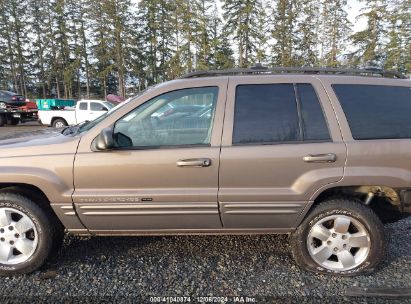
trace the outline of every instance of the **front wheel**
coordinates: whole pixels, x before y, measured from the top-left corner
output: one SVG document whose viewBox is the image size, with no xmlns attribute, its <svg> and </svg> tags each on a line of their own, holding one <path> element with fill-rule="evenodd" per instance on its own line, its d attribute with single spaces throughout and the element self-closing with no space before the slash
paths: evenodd
<svg viewBox="0 0 411 304">
<path fill-rule="evenodd" d="M 338 198 L 322 202 L 313 209 L 293 234 L 291 238 L 291 244 L 294 258 L 301 267 L 313 272 L 343 275 L 356 275 L 372 271 L 384 258 L 386 245 L 383 225 L 374 212 L 368 207 L 353 199 Z"/>
<path fill-rule="evenodd" d="M 14 125 L 14 126 L 19 124 L 20 120 L 20 119 L 12 117 L 12 119 L 11 117 L 8 121 L 7 119 L 7 124 L 10 125 Z"/>
<path fill-rule="evenodd" d="M 49 257 L 58 241 L 62 233 L 61 227 L 58 227 L 49 214 L 38 205 L 26 197 L 13 193 L 0 193 L 0 276 L 6 276 L 29 273 L 41 267 Z"/>
<path fill-rule="evenodd" d="M 68 125 L 66 121 L 63 119 L 55 119 L 52 124 L 53 127 L 56 128 L 62 128 Z"/>
</svg>

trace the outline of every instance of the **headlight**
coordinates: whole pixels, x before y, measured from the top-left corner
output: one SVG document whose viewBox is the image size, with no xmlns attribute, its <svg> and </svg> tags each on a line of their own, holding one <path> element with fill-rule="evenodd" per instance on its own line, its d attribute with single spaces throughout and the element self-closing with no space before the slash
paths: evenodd
<svg viewBox="0 0 411 304">
<path fill-rule="evenodd" d="M 4 102 L 0 102 L 0 109 L 6 109 L 6 104 Z"/>
</svg>

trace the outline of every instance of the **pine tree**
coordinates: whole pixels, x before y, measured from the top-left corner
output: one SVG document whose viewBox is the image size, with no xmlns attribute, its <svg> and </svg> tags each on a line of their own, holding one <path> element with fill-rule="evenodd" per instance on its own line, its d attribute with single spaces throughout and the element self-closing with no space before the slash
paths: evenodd
<svg viewBox="0 0 411 304">
<path fill-rule="evenodd" d="M 297 10 L 296 3 L 286 0 L 277 0 L 272 11 L 272 21 L 271 38 L 275 41 L 272 47 L 272 64 L 275 66 L 291 66 L 295 65 L 295 57 L 296 34 L 294 30 L 297 23 Z"/>
<path fill-rule="evenodd" d="M 50 69 L 47 64 L 48 60 L 48 51 L 49 41 L 47 41 L 47 10 L 43 10 L 48 4 L 48 0 L 39 0 L 37 1 L 33 1 L 32 5 L 29 7 L 31 19 L 29 24 L 31 28 L 33 36 L 30 60 L 31 62 L 31 67 L 34 80 L 37 85 L 34 90 L 33 93 L 44 98 L 46 98 L 49 92 L 49 73 Z"/>
<path fill-rule="evenodd" d="M 390 8 L 386 16 L 389 24 L 388 29 L 388 42 L 385 46 L 384 51 L 386 55 L 384 66 L 385 69 L 395 69 L 405 73 L 411 73 L 411 1 L 403 1 L 395 0 L 390 3 Z"/>
<path fill-rule="evenodd" d="M 198 20 L 198 33 L 196 41 L 197 46 L 196 57 L 197 57 L 196 64 L 196 69 L 203 70 L 209 68 L 211 64 L 212 56 L 211 41 L 212 43 L 212 30 L 213 14 L 219 14 L 215 10 L 215 0 L 198 0 L 195 2 L 196 8 L 196 13 Z"/>
<path fill-rule="evenodd" d="M 5 48 L 7 55 L 3 57 L 7 63 L 12 80 L 12 89 L 20 94 L 27 95 L 27 81 L 28 59 L 29 55 L 23 46 L 29 43 L 27 26 L 24 20 L 27 19 L 27 12 L 26 8 L 28 4 L 26 0 L 11 0 L 7 2 L 0 2 L 1 25 L 3 38 L 5 42 Z"/>
<path fill-rule="evenodd" d="M 345 9 L 347 4 L 346 0 L 332 0 L 322 3 L 322 13 L 321 42 L 321 65 L 332 67 L 340 66 L 340 57 L 345 52 L 345 45 L 351 30 L 350 31 L 351 24 L 348 19 L 348 15 Z"/>
<path fill-rule="evenodd" d="M 320 6 L 318 0 L 304 0 L 300 2 L 299 1 L 297 9 L 300 12 L 297 24 L 296 45 L 295 47 L 298 52 L 297 59 L 297 65 L 308 66 L 313 66 L 318 64 L 318 44 L 319 24 L 319 20 Z"/>
<path fill-rule="evenodd" d="M 223 15 L 226 22 L 226 30 L 232 37 L 232 38 L 238 46 L 239 66 L 244 67 L 248 66 L 252 61 L 252 58 L 256 50 L 256 40 L 258 40 L 259 33 L 257 31 L 257 21 L 258 17 L 261 12 L 262 3 L 258 0 L 225 0 L 223 3 L 224 14 Z"/>
<path fill-rule="evenodd" d="M 100 1 L 93 1 L 93 3 L 90 7 L 90 24 L 92 35 L 91 34 L 92 41 L 91 50 L 96 62 L 94 65 L 94 69 L 93 73 L 95 78 L 96 84 L 100 89 L 98 93 L 105 97 L 111 93 L 116 93 L 118 89 L 116 81 L 113 81 L 113 74 L 114 42 L 112 38 L 110 24 L 108 20 L 107 10 L 108 6 L 106 1 L 98 0 Z"/>
<path fill-rule="evenodd" d="M 267 22 L 268 16 L 268 12 L 270 8 L 268 5 L 264 5 L 261 1 L 258 8 L 258 14 L 256 22 L 256 49 L 254 61 L 260 63 L 266 63 L 268 58 L 267 49 L 268 45 L 267 45 L 269 37 L 269 23 Z"/>
<path fill-rule="evenodd" d="M 364 66 L 381 66 L 383 58 L 383 37 L 385 33 L 384 22 L 384 17 L 387 13 L 387 5 L 386 0 L 365 0 L 366 7 L 362 11 L 363 13 L 359 16 L 367 18 L 367 28 L 364 30 L 356 33 L 352 35 L 353 44 L 358 48 L 354 53 L 354 61 L 357 65 Z"/>
</svg>

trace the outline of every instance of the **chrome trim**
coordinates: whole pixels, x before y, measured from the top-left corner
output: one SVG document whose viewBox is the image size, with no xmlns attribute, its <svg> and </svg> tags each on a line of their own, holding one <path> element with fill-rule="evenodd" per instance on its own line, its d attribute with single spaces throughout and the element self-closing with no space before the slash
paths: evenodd
<svg viewBox="0 0 411 304">
<path fill-rule="evenodd" d="M 128 216 L 151 215 L 194 215 L 215 214 L 219 214 L 217 203 L 212 202 L 208 203 L 191 203 L 193 202 L 185 203 L 158 203 L 148 202 L 150 203 L 122 204 L 89 205 L 79 206 L 80 214 L 86 216 Z"/>
<path fill-rule="evenodd" d="M 195 204 L 197 203 L 183 204 L 176 204 L 172 203 L 164 204 L 156 204 L 153 203 L 149 204 L 141 204 L 123 205 L 119 204 L 111 205 L 87 205 L 81 206 L 78 208 L 87 210 L 106 209 L 158 209 L 162 208 L 167 209 L 172 209 L 185 208 L 183 209 L 192 208 L 209 208 L 209 209 L 218 207 L 216 203 L 205 204 L 203 203 Z"/>
<path fill-rule="evenodd" d="M 110 212 L 100 211 L 97 211 L 93 212 L 86 212 L 82 213 L 82 215 L 91 216 L 111 216 L 126 215 L 124 216 L 131 215 L 182 215 L 186 215 L 190 214 L 194 215 L 205 214 L 218 214 L 218 211 L 150 211 L 123 211 L 125 212 L 117 211 Z"/>
</svg>

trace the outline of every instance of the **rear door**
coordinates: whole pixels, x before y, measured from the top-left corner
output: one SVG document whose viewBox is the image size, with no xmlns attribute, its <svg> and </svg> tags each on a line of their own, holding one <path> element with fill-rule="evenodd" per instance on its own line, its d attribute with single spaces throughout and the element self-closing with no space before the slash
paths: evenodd
<svg viewBox="0 0 411 304">
<path fill-rule="evenodd" d="M 219 177 L 220 187 L 218 196 L 222 221 L 225 228 L 270 228 L 287 230 L 294 227 L 300 215 L 309 203 L 316 191 L 328 184 L 337 182 L 342 179 L 344 165 L 346 158 L 346 148 L 342 140 L 335 114 L 321 84 L 316 78 L 308 76 L 268 76 L 260 77 L 230 77 L 227 99 L 227 105 L 222 144 Z"/>
</svg>

